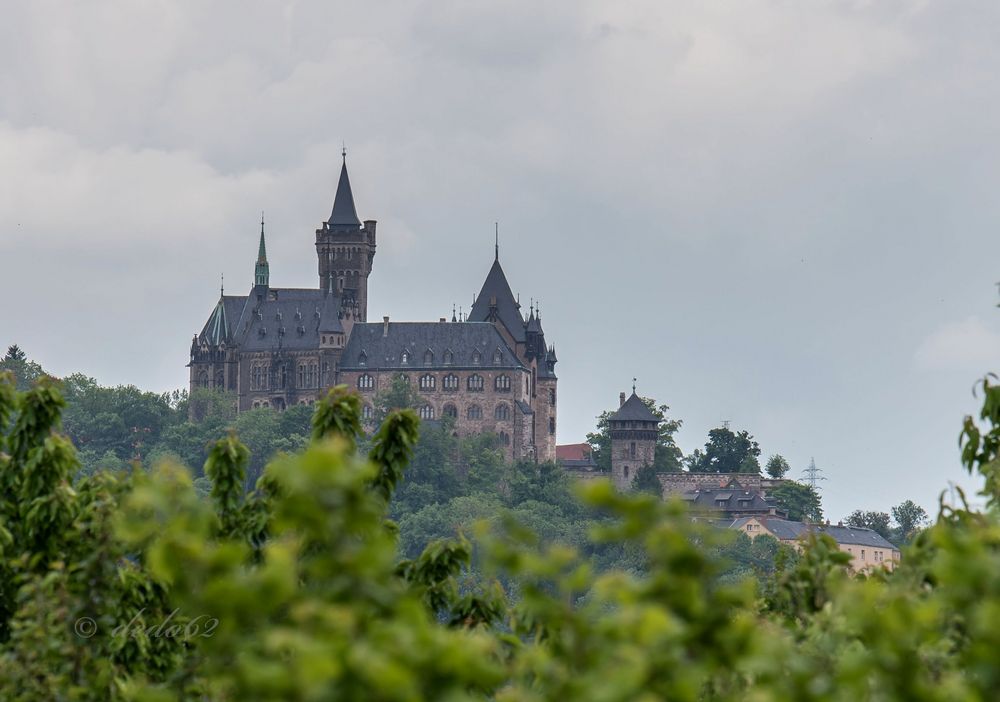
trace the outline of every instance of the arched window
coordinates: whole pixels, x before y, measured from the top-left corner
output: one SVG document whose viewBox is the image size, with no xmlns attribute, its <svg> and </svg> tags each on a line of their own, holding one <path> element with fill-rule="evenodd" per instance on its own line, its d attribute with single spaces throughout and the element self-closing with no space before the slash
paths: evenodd
<svg viewBox="0 0 1000 702">
<path fill-rule="evenodd" d="M 433 420 L 435 415 L 434 408 L 430 405 L 423 405 L 419 410 L 419 415 L 421 419 L 426 420 Z"/>
<path fill-rule="evenodd" d="M 498 434 L 498 439 L 500 444 L 504 446 L 510 446 L 510 436 L 507 432 L 501 431 Z"/>
<path fill-rule="evenodd" d="M 443 360 L 445 365 L 451 365 L 453 362 L 453 354 L 449 349 L 444 352 Z"/>
<path fill-rule="evenodd" d="M 503 358 L 502 350 L 498 347 L 494 352 L 493 357 L 493 365 L 501 365 Z"/>
<path fill-rule="evenodd" d="M 549 417 L 549 433 L 553 435 L 556 433 L 556 421 L 554 417 Z"/>
<path fill-rule="evenodd" d="M 555 388 L 549 388 L 549 405 L 556 405 L 556 392 Z"/>
<path fill-rule="evenodd" d="M 468 377 L 467 383 L 467 387 L 469 391 L 482 391 L 484 386 L 483 377 L 477 374 L 474 374 Z"/>
<path fill-rule="evenodd" d="M 459 385 L 459 381 L 458 377 L 454 374 L 447 374 L 443 379 L 442 385 L 444 390 L 449 391 L 453 391 L 458 390 Z"/>
<path fill-rule="evenodd" d="M 624 468 L 624 476 L 627 480 L 629 477 L 629 468 L 630 467 L 626 466 Z"/>
<path fill-rule="evenodd" d="M 505 374 L 495 377 L 495 390 L 503 392 L 510 391 L 511 387 L 511 380 L 509 376 Z"/>
<path fill-rule="evenodd" d="M 457 407 L 453 404 L 448 404 L 444 405 L 442 414 L 446 417 L 457 418 L 458 414 Z"/>
<path fill-rule="evenodd" d="M 636 458 L 636 442 L 632 441 L 634 442 L 630 442 L 629 455 L 629 456 L 632 460 Z"/>
<path fill-rule="evenodd" d="M 410 355 L 408 350 L 403 350 L 401 357 L 401 365 L 409 365 Z"/>
<path fill-rule="evenodd" d="M 468 407 L 467 414 L 468 419 L 472 420 L 477 419 L 482 419 L 482 408 L 478 405 L 473 404 Z"/>
<path fill-rule="evenodd" d="M 358 365 L 364 368 L 367 364 L 367 354 L 363 351 L 359 354 L 358 361 Z"/>
<path fill-rule="evenodd" d="M 495 411 L 495 419 L 500 420 L 509 420 L 510 416 L 510 411 L 509 406 L 505 403 L 501 403 L 496 406 Z"/>
<path fill-rule="evenodd" d="M 198 376 L 198 386 L 203 388 L 207 388 L 209 384 L 209 379 L 208 372 L 204 370 L 201 370 Z"/>
<path fill-rule="evenodd" d="M 428 366 L 433 365 L 434 355 L 432 351 L 429 348 L 424 355 L 424 365 Z"/>
<path fill-rule="evenodd" d="M 472 357 L 472 363 L 475 365 L 480 365 L 482 359 L 481 354 L 478 350 L 474 350 Z"/>
<path fill-rule="evenodd" d="M 373 376 L 366 373 L 362 375 L 358 378 L 357 385 L 360 390 L 369 390 L 373 389 L 375 384 Z"/>
<path fill-rule="evenodd" d="M 435 377 L 431 374 L 425 374 L 420 377 L 419 382 L 419 386 L 420 390 L 434 390 L 436 385 L 436 381 Z"/>
</svg>

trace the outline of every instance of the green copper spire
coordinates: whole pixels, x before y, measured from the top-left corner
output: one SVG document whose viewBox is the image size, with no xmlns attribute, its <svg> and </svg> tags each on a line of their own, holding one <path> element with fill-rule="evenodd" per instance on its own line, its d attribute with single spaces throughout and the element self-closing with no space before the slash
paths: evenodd
<svg viewBox="0 0 1000 702">
<path fill-rule="evenodd" d="M 255 286 L 269 286 L 269 267 L 266 256 L 266 252 L 264 232 L 264 220 L 262 211 L 261 228 L 258 257 L 255 268 Z"/>
</svg>

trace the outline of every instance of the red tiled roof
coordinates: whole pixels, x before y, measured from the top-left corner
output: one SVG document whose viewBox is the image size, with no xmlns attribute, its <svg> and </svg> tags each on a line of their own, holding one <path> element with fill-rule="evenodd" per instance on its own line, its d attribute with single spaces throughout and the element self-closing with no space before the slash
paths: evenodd
<svg viewBox="0 0 1000 702">
<path fill-rule="evenodd" d="M 556 445 L 556 458 L 559 460 L 585 460 L 589 458 L 591 453 L 591 446 L 587 443 L 580 443 L 578 444 Z"/>
</svg>

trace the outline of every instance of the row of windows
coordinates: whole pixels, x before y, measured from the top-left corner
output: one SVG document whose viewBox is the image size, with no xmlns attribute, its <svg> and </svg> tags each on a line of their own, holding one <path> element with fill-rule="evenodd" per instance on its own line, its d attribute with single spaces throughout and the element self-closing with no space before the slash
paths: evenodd
<svg viewBox="0 0 1000 702">
<path fill-rule="evenodd" d="M 433 351 L 427 349 L 423 356 L 423 365 L 430 366 L 434 364 L 435 355 Z M 401 365 L 410 365 L 413 361 L 413 356 L 409 350 L 404 350 L 401 355 L 400 359 Z M 502 350 L 498 348 L 494 352 L 492 357 L 494 365 L 498 366 L 502 364 L 504 359 Z M 454 363 L 454 355 L 450 350 L 446 350 L 443 354 L 443 365 L 451 365 Z M 480 365 L 482 362 L 482 354 L 477 350 L 472 353 L 472 365 Z M 358 363 L 361 366 L 367 366 L 367 354 L 363 351 L 359 354 Z"/>
<path fill-rule="evenodd" d="M 432 391 L 436 389 L 437 378 L 431 374 L 423 374 L 418 381 L 420 391 Z M 499 392 L 509 392 L 511 388 L 511 377 L 503 373 L 494 379 L 494 389 Z M 484 379 L 482 375 L 474 374 L 467 378 L 467 390 L 476 392 L 484 390 Z M 361 390 L 372 390 L 375 386 L 375 378 L 368 373 L 360 375 L 357 381 L 357 387 Z M 459 387 L 459 377 L 453 374 L 448 374 L 442 380 L 442 388 L 447 391 L 456 391 Z M 407 380 L 407 376 L 401 376 Z"/>
<path fill-rule="evenodd" d="M 494 419 L 502 421 L 509 421 L 511 417 L 510 405 L 500 404 L 494 409 Z M 432 420 L 436 418 L 436 412 L 434 407 L 430 405 L 424 405 L 417 410 L 421 419 Z M 480 405 L 470 405 L 466 411 L 467 418 L 471 420 L 483 419 L 483 411 Z M 445 404 L 442 410 L 442 415 L 446 417 L 458 418 L 458 408 L 453 404 Z M 374 413 L 372 406 L 365 404 L 362 411 L 362 417 L 367 420 L 373 419 Z"/>
<path fill-rule="evenodd" d="M 285 365 L 280 365 L 273 372 L 269 364 L 256 364 L 251 366 L 250 373 L 250 390 L 261 390 L 276 389 L 285 389 L 288 384 L 287 371 Z M 296 387 L 302 389 L 314 389 L 320 386 L 321 381 L 318 363 L 311 362 L 297 364 Z"/>
</svg>

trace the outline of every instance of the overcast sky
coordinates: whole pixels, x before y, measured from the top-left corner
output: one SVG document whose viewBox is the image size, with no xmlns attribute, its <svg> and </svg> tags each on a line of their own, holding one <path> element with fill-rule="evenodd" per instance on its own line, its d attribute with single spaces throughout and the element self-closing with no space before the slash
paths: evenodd
<svg viewBox="0 0 1000 702">
<path fill-rule="evenodd" d="M 261 209 L 266 212 L 271 280 L 277 286 L 315 286 L 314 230 L 330 211 L 344 141 L 359 216 L 378 220 L 379 246 L 370 283 L 370 317 L 429 321 L 470 303 L 492 263 L 494 220 L 499 222 L 502 264 L 523 302 L 539 298 L 546 337 L 558 348 L 560 387 L 559 443 L 579 442 L 636 376 L 640 393 L 668 404 L 684 424 L 678 439 L 685 454 L 704 443 L 707 431 L 724 420 L 753 432 L 766 454 L 785 454 L 798 477 L 812 456 L 825 472 L 824 503 L 833 520 L 856 508 L 885 509 L 911 497 L 933 511 L 940 491 L 963 478 L 956 444 L 962 416 L 978 407 L 970 392 L 977 376 L 1000 367 L 1000 321 L 994 282 L 1000 278 L 999 4 L 911 1 L 584 2 L 402 3 L 132 1 L 77 3 L 35 1 L 5 3 L 0 44 L 0 345 L 15 343 L 57 375 L 81 370 L 102 382 L 162 390 L 186 386 L 189 345 L 217 300 L 220 273 L 233 295 L 251 287 Z"/>
</svg>

